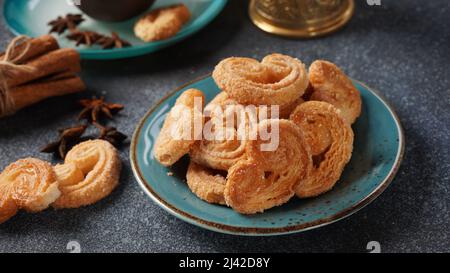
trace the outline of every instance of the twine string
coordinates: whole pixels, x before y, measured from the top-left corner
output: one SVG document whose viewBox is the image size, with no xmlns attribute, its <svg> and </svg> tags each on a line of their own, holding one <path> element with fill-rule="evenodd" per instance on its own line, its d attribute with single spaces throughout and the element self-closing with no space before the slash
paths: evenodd
<svg viewBox="0 0 450 273">
<path fill-rule="evenodd" d="M 20 63 L 22 59 L 28 52 L 31 46 L 30 42 L 30 38 L 22 35 L 17 37 L 13 39 L 7 47 L 3 59 L 4 60 L 0 60 L 0 117 L 11 114 L 15 112 L 15 103 L 11 95 L 9 86 L 8 85 L 8 79 L 15 76 L 19 72 L 33 72 L 35 68 L 27 65 L 21 65 Z M 18 45 L 25 44 L 21 52 L 17 54 L 16 52 Z"/>
</svg>

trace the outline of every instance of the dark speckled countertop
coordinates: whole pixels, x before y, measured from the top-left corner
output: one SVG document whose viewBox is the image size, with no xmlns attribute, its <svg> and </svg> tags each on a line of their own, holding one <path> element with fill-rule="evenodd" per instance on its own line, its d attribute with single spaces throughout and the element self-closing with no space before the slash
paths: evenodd
<svg viewBox="0 0 450 273">
<path fill-rule="evenodd" d="M 328 59 L 338 64 L 350 75 L 379 90 L 395 108 L 403 124 L 406 136 L 405 158 L 397 176 L 391 185 L 375 202 L 349 218 L 328 226 L 296 235 L 260 238 L 238 237 L 213 233 L 188 224 L 168 214 L 151 201 L 138 186 L 132 174 L 126 147 L 121 154 L 124 164 L 120 187 L 108 198 L 93 206 L 76 210 L 56 211 L 51 210 L 35 215 L 21 213 L 0 227 L 0 252 L 65 252 L 67 243 L 72 240 L 78 241 L 85 252 L 338 252 L 348 251 L 365 252 L 368 241 L 379 241 L 383 252 L 437 252 L 450 251 L 450 159 L 450 2 L 446 0 L 421 1 L 417 0 L 383 0 L 380 7 L 368 6 L 365 1 L 358 1 L 355 16 L 347 27 L 334 35 L 314 40 L 290 40 L 265 34 L 252 25 L 247 16 L 247 1 L 231 0 L 221 15 L 206 28 L 183 43 L 151 55 L 120 61 L 83 61 L 83 77 L 93 94 L 103 94 L 111 101 L 124 103 L 127 107 L 122 116 L 116 119 L 116 126 L 131 136 L 137 123 L 147 110 L 166 94 L 185 82 L 210 72 L 220 59 L 234 55 L 260 58 L 271 52 L 279 52 L 299 57 L 307 63 L 319 58 Z M 25 110 L 12 117 L 0 120 L 0 170 L 19 158 L 31 156 L 52 160 L 50 156 L 39 154 L 39 146 L 54 138 L 56 129 L 70 125 L 78 111 L 75 102 L 82 94 L 50 100 Z M 2 20 L 0 24 L 1 48 L 5 46 L 12 36 Z"/>
</svg>

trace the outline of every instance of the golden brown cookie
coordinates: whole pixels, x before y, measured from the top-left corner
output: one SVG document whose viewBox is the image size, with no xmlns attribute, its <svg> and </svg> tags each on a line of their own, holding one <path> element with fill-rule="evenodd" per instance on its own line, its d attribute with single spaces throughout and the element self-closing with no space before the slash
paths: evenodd
<svg viewBox="0 0 450 273">
<path fill-rule="evenodd" d="M 340 110 L 341 114 L 348 123 L 353 124 L 358 117 L 360 117 L 362 104 L 361 97 L 359 92 L 348 77 L 343 73 L 341 69 L 334 64 L 327 61 L 320 60 L 313 62 L 309 69 L 309 78 L 313 91 L 310 99 L 316 101 L 324 101 L 330 103 Z"/>
<path fill-rule="evenodd" d="M 121 162 L 116 149 L 109 142 L 102 140 L 94 140 L 80 143 L 69 151 L 66 157 L 64 165 L 58 165 L 54 167 L 57 178 L 60 182 L 61 196 L 51 205 L 57 209 L 69 208 L 77 208 L 95 203 L 109 195 L 115 189 L 119 182 L 121 167 Z"/>
<path fill-rule="evenodd" d="M 303 95 L 308 85 L 308 76 L 304 64 L 299 60 L 285 55 L 277 54 L 267 55 L 260 63 L 256 59 L 246 58 L 240 58 L 234 57 L 225 59 L 218 64 L 213 73 L 213 77 L 217 85 L 233 99 L 242 104 L 263 105 L 288 105 Z"/>
<path fill-rule="evenodd" d="M 243 157 L 245 156 L 245 140 L 233 139 L 235 140 L 211 141 L 204 140 L 195 144 L 192 148 L 190 155 L 192 161 L 207 167 L 226 171 Z"/>
<path fill-rule="evenodd" d="M 312 166 L 312 160 L 309 148 L 299 128 L 293 122 L 286 120 L 265 120 L 258 125 L 259 129 L 257 140 L 249 141 L 247 145 L 247 159 L 242 160 L 230 168 L 227 178 L 227 183 L 225 189 L 225 199 L 227 204 L 237 211 L 244 214 L 251 214 L 262 212 L 267 209 L 284 204 L 294 196 L 296 189 L 299 185 L 307 176 Z M 271 141 L 263 140 L 262 129 L 267 128 L 273 132 L 279 127 L 279 143 L 274 151 L 264 151 L 261 145 L 266 144 Z"/>
<path fill-rule="evenodd" d="M 175 104 L 174 108 L 172 108 L 166 119 L 154 146 L 154 154 L 156 159 L 164 166 L 171 166 L 183 156 L 187 154 L 197 139 L 201 139 L 203 120 L 203 114 L 204 96 L 201 91 L 194 89 L 189 89 L 179 96 Z M 196 101 L 201 103 L 197 106 L 197 110 L 195 103 Z"/>
<path fill-rule="evenodd" d="M 222 105 L 209 104 L 210 107 L 214 106 L 219 107 L 211 111 L 209 120 L 205 125 L 203 139 L 195 143 L 192 147 L 190 154 L 191 160 L 199 164 L 213 169 L 222 170 L 227 170 L 245 155 L 245 148 L 248 137 L 248 126 L 250 115 L 256 118 L 257 112 L 256 108 L 247 111 L 243 105 L 236 104 Z M 257 122 L 255 121 L 255 127 Z"/>
<path fill-rule="evenodd" d="M 219 174 L 214 174 L 214 171 L 212 170 L 197 164 L 191 161 L 187 173 L 187 183 L 192 192 L 196 195 L 201 199 L 209 203 L 225 205 L 224 193 L 226 182 L 225 177 Z"/>
<path fill-rule="evenodd" d="M 353 147 L 353 143 L 354 137 L 352 129 L 349 123 L 345 121 L 339 113 L 339 110 L 329 103 L 316 101 L 302 103 L 292 114 L 290 119 L 301 128 L 315 156 L 314 166 L 310 174 L 300 186 L 296 190 L 297 196 L 304 198 L 317 196 L 332 189 L 341 176 L 345 166 L 351 158 Z"/>
<path fill-rule="evenodd" d="M 18 209 L 24 209 L 29 212 L 39 212 L 44 210 L 60 196 L 58 185 L 55 174 L 50 164 L 44 161 L 32 158 L 25 158 L 17 161 L 9 165 L 0 175 L 0 222 L 4 222 L 14 215 Z"/>
<path fill-rule="evenodd" d="M 222 115 L 222 124 L 214 124 L 213 131 L 218 128 L 227 132 L 228 136 L 233 136 L 222 139 L 219 138 L 209 139 L 204 138 L 194 144 L 190 152 L 191 160 L 199 164 L 213 169 L 224 170 L 226 171 L 245 156 L 245 149 L 250 129 L 249 124 L 244 128 L 239 127 L 242 123 L 245 114 L 247 124 L 251 121 L 254 127 L 260 120 L 272 118 L 272 110 L 271 106 L 258 106 L 253 108 L 245 109 L 252 106 L 239 105 L 235 100 L 231 99 L 227 93 L 221 91 L 205 108 L 205 113 L 209 113 L 210 118 L 207 122 L 212 123 L 217 116 L 215 111 L 217 108 Z M 289 118 L 290 113 L 304 100 L 301 97 L 286 105 L 280 106 L 278 116 Z M 226 121 L 233 121 L 232 126 L 227 126 Z M 263 114 L 264 110 L 267 113 Z"/>
<path fill-rule="evenodd" d="M 148 42 L 162 40 L 167 39 L 173 36 L 179 32 L 184 24 L 185 24 L 190 20 L 191 14 L 188 8 L 183 4 L 174 5 L 153 10 L 149 13 L 141 18 L 135 25 L 134 29 L 135 35 L 144 41 Z"/>
</svg>

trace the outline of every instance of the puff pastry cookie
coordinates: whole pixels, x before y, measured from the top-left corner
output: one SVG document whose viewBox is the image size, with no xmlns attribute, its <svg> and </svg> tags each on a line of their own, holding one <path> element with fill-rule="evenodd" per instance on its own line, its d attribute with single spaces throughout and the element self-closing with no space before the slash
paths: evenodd
<svg viewBox="0 0 450 273">
<path fill-rule="evenodd" d="M 314 197 L 331 190 L 339 179 L 343 171 L 345 166 L 352 157 L 354 135 L 350 124 L 346 122 L 335 107 L 329 103 L 316 101 L 302 103 L 292 114 L 290 119 L 303 130 L 305 137 L 315 156 L 314 167 L 310 174 L 300 186 L 296 190 L 297 196 L 301 198 Z"/>
<path fill-rule="evenodd" d="M 299 128 L 293 122 L 286 120 L 265 120 L 258 125 L 271 130 L 279 125 L 279 144 L 277 149 L 273 151 L 264 151 L 260 148 L 262 144 L 267 144 L 259 133 L 257 141 L 249 141 L 247 148 L 247 159 L 242 160 L 230 168 L 227 178 L 227 183 L 225 187 L 225 199 L 228 205 L 240 213 L 245 214 L 251 214 L 262 212 L 267 209 L 284 204 L 295 195 L 295 191 L 299 185 L 306 178 L 312 167 L 312 160 L 309 147 Z"/>
<path fill-rule="evenodd" d="M 277 54 L 267 55 L 261 62 L 254 59 L 248 58 L 240 58 L 236 57 L 228 58 L 220 62 L 216 67 L 213 73 L 213 77 L 217 85 L 232 98 L 241 104 L 264 105 L 287 105 L 302 96 L 308 85 L 308 75 L 304 64 L 299 60 L 285 55 Z"/>
<path fill-rule="evenodd" d="M 189 152 L 196 139 L 200 139 L 196 134 L 202 134 L 202 127 L 197 133 L 195 123 L 203 125 L 203 114 L 204 96 L 201 91 L 194 89 L 189 89 L 182 94 L 177 100 L 175 105 L 168 115 L 157 139 L 154 146 L 154 154 L 156 159 L 164 166 L 171 166 L 182 157 Z M 174 138 L 172 133 L 176 131 L 179 136 L 188 136 L 185 138 Z M 196 98 L 200 100 L 201 104 L 199 108 L 195 109 L 195 104 Z M 177 111 L 184 108 L 191 112 L 186 115 L 183 111 Z M 189 131 L 185 133 L 187 123 Z M 177 108 L 177 106 L 181 106 L 181 108 Z"/>
<path fill-rule="evenodd" d="M 309 80 L 313 89 L 313 92 L 310 98 L 311 100 L 328 102 L 338 108 L 345 120 L 351 124 L 360 116 L 361 112 L 362 103 L 359 91 L 355 87 L 350 79 L 343 73 L 341 69 L 334 64 L 327 61 L 319 60 L 312 63 L 309 69 Z"/>
<path fill-rule="evenodd" d="M 191 161 L 187 173 L 187 183 L 192 192 L 198 196 L 201 199 L 209 203 L 225 205 L 224 193 L 226 182 L 225 177 L 219 174 L 215 174 L 212 170 L 197 164 Z"/>
<path fill-rule="evenodd" d="M 183 4 L 178 4 L 167 7 L 157 9 L 152 11 L 136 22 L 134 29 L 135 35 L 144 41 L 148 42 L 167 39 L 173 36 L 179 32 L 184 24 L 185 24 L 190 20 L 191 14 L 188 8 Z"/>
<path fill-rule="evenodd" d="M 245 155 L 245 148 L 248 137 L 249 129 L 248 127 L 250 116 L 256 118 L 257 112 L 256 108 L 249 112 L 245 110 L 243 105 L 235 104 L 224 106 L 217 105 L 220 111 L 217 115 L 213 109 L 209 123 L 204 125 L 212 130 L 210 138 L 205 137 L 194 144 L 190 152 L 191 160 L 197 163 L 214 169 L 223 170 L 227 170 Z"/>
<path fill-rule="evenodd" d="M 23 209 L 29 212 L 39 212 L 44 210 L 60 196 L 56 176 L 50 164 L 40 160 L 32 158 L 25 158 L 17 161 L 9 165 L 0 175 L 0 223 L 4 222 L 13 216 L 19 209 Z"/>
<path fill-rule="evenodd" d="M 109 195 L 115 189 L 119 182 L 121 167 L 121 162 L 116 149 L 109 142 L 102 140 L 94 140 L 81 143 L 70 150 L 66 157 L 64 164 L 55 166 L 54 168 L 57 178 L 60 183 L 61 196 L 51 205 L 57 209 L 69 208 L 77 208 L 95 203 Z"/>
</svg>

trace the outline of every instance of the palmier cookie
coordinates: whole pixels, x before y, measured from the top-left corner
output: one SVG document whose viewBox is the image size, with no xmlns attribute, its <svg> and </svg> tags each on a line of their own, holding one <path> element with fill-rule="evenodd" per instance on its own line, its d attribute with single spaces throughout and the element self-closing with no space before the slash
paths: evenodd
<svg viewBox="0 0 450 273">
<path fill-rule="evenodd" d="M 304 198 L 317 196 L 332 189 L 341 176 L 345 166 L 351 158 L 353 147 L 354 134 L 349 123 L 345 121 L 339 113 L 339 110 L 332 105 L 325 102 L 312 101 L 301 104 L 292 114 L 290 119 L 303 130 L 305 137 L 311 148 L 314 154 L 314 166 L 310 174 L 300 186 L 296 190 L 297 196 Z"/>
<path fill-rule="evenodd" d="M 70 208 L 77 208 L 93 204 L 106 197 L 115 189 L 119 182 L 121 167 L 121 162 L 116 149 L 109 142 L 102 140 L 91 140 L 79 144 L 71 149 L 67 155 L 64 164 L 55 166 L 54 168 L 57 178 L 60 183 L 61 196 L 51 205 L 57 209 Z"/>
<path fill-rule="evenodd" d="M 203 114 L 204 96 L 201 91 L 194 89 L 189 89 L 180 95 L 167 117 L 154 146 L 154 154 L 156 159 L 164 166 L 171 166 L 183 156 L 187 154 L 196 140 L 201 138 L 203 122 Z"/>
<path fill-rule="evenodd" d="M 136 22 L 134 29 L 135 35 L 144 41 L 148 42 L 167 39 L 173 36 L 179 32 L 183 25 L 187 23 L 191 19 L 191 14 L 188 8 L 183 4 L 178 4 L 170 6 L 157 9 L 152 11 Z"/>
<path fill-rule="evenodd" d="M 19 209 L 23 209 L 29 212 L 39 212 L 44 210 L 60 196 L 56 176 L 50 164 L 44 161 L 32 158 L 22 159 L 8 166 L 0 175 L 0 223 L 3 223 L 13 216 Z"/>
<path fill-rule="evenodd" d="M 219 174 L 214 174 L 214 171 L 195 163 L 191 161 L 187 173 L 187 183 L 192 192 L 201 199 L 209 203 L 225 205 L 224 193 L 226 182 L 226 178 Z"/>
<path fill-rule="evenodd" d="M 249 132 L 248 123 L 251 115 L 256 116 L 257 109 L 246 111 L 243 105 L 237 104 L 231 104 L 226 106 L 215 105 L 220 109 L 213 109 L 209 115 L 210 117 L 208 123 L 205 123 L 205 132 L 208 131 L 212 135 L 207 135 L 201 140 L 195 143 L 192 147 L 190 153 L 191 160 L 201 165 L 214 169 L 227 171 L 233 165 L 245 155 L 245 147 Z M 215 110 L 219 110 L 217 113 Z"/>
<path fill-rule="evenodd" d="M 243 115 L 240 113 L 244 113 L 247 121 L 251 118 L 248 116 L 253 115 L 253 124 L 257 123 L 258 114 L 261 114 L 262 106 L 256 107 L 254 112 L 245 109 L 246 106 L 238 104 L 237 102 L 229 98 L 228 93 L 222 92 L 213 99 L 205 108 L 205 112 L 209 111 L 212 118 L 216 117 L 214 107 L 219 107 L 221 111 L 225 112 L 224 118 L 221 124 L 215 124 L 215 127 L 220 126 L 223 132 L 227 132 L 228 136 L 233 136 L 226 138 L 216 138 L 209 140 L 205 138 L 195 143 L 190 151 L 191 160 L 199 164 L 213 169 L 224 170 L 226 171 L 238 161 L 245 156 L 245 151 L 246 141 L 249 137 L 249 130 L 248 125 L 240 128 Z M 300 98 L 286 106 L 282 106 L 278 115 L 289 118 L 289 114 L 304 100 Z M 272 117 L 270 106 L 265 109 L 269 111 L 264 115 L 259 115 L 259 119 L 267 119 Z M 232 120 L 234 127 L 230 127 L 225 123 Z M 230 116 L 236 112 L 238 116 Z M 210 122 L 214 121 L 211 118 Z"/>
<path fill-rule="evenodd" d="M 309 80 L 313 90 L 313 92 L 310 99 L 316 101 L 324 101 L 330 103 L 340 110 L 340 112 L 344 119 L 352 125 L 359 116 L 360 117 L 362 104 L 361 97 L 359 92 L 348 77 L 344 73 L 341 69 L 334 64 L 327 61 L 319 60 L 312 63 L 309 69 Z"/>
<path fill-rule="evenodd" d="M 246 58 L 240 58 L 236 57 L 228 58 L 220 62 L 216 67 L 213 73 L 213 77 L 218 86 L 224 91 L 241 104 L 264 105 L 287 105 L 302 96 L 308 85 L 308 75 L 304 64 L 299 60 L 285 55 L 277 54 L 267 55 L 260 63 L 256 59 Z"/>
<path fill-rule="evenodd" d="M 305 177 L 306 178 L 312 167 L 312 160 L 309 148 L 299 128 L 293 123 L 287 120 L 264 120 L 258 126 L 258 139 L 250 141 L 247 145 L 247 159 L 242 160 L 229 169 L 227 179 L 227 183 L 225 189 L 225 199 L 228 205 L 240 213 L 245 214 L 251 214 L 262 212 L 267 209 L 284 204 L 294 196 L 296 189 Z M 266 144 L 271 141 L 263 141 L 261 133 L 267 129 L 276 131 L 277 125 L 279 129 L 279 143 L 277 148 L 273 151 L 264 151 L 262 144 Z"/>
<path fill-rule="evenodd" d="M 221 91 L 205 108 L 205 113 L 208 112 L 211 117 L 210 122 L 213 122 L 217 115 L 215 111 L 218 107 L 221 113 L 225 113 L 221 124 L 215 124 L 213 129 L 219 126 L 222 131 L 227 133 L 230 137 L 222 139 L 214 138 L 212 141 L 205 138 L 194 144 L 190 152 L 191 160 L 199 164 L 213 169 L 222 170 L 227 170 L 245 156 L 245 150 L 246 142 L 249 137 L 249 133 L 250 129 L 248 123 L 251 119 L 255 125 L 257 123 L 257 119 L 267 119 L 271 118 L 271 110 L 270 105 L 266 108 L 268 111 L 263 118 L 261 111 L 261 106 L 246 109 L 247 106 L 239 104 L 236 100 L 231 99 L 227 93 Z M 289 117 L 290 112 L 303 100 L 300 98 L 280 109 L 280 114 Z M 230 121 L 234 122 L 232 128 L 226 124 Z M 242 123 L 243 120 L 247 123 Z"/>
</svg>

